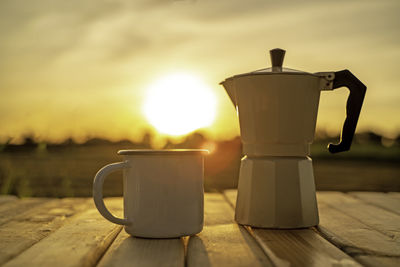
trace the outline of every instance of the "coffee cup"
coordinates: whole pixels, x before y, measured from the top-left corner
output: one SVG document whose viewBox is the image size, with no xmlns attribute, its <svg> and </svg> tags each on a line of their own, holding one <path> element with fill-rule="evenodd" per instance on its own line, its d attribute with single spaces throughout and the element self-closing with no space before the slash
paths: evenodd
<svg viewBox="0 0 400 267">
<path fill-rule="evenodd" d="M 152 150 L 121 150 L 117 153 L 123 156 L 123 161 L 106 165 L 98 171 L 94 179 L 93 190 L 93 196 L 96 207 L 102 216 L 113 223 L 124 225 L 125 231 L 132 236 L 150 238 L 171 238 L 194 235 L 200 232 L 203 228 L 204 198 L 203 180 L 204 174 L 204 156 L 209 151 L 198 149 Z M 102 190 L 105 179 L 110 173 L 123 169 L 123 184 L 124 218 L 118 218 L 111 214 L 104 204 Z"/>
</svg>

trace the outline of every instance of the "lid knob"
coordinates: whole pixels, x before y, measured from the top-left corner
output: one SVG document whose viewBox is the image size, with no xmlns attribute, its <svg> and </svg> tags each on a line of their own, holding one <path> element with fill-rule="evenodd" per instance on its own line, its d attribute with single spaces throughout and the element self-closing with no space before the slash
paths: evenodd
<svg viewBox="0 0 400 267">
<path fill-rule="evenodd" d="M 281 71 L 284 58 L 285 53 L 286 51 L 282 49 L 278 48 L 277 48 L 270 50 L 270 53 L 271 61 L 273 69 L 279 70 Z"/>
</svg>

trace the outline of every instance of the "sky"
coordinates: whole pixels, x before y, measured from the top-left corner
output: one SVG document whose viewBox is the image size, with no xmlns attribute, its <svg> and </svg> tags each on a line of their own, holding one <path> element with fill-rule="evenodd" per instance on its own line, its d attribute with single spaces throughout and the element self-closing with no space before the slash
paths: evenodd
<svg viewBox="0 0 400 267">
<path fill-rule="evenodd" d="M 400 1 L 325 1 L 199 0 L 195 1 L 139 0 L 73 0 L 67 1 L 45 0 L 1 0 L 0 5 L 0 141 L 18 142 L 29 133 L 37 139 L 55 142 L 71 137 L 79 142 L 93 136 L 114 140 L 127 139 L 139 141 L 147 131 L 154 129 L 143 114 L 143 106 L 148 88 L 158 80 L 176 73 L 191 73 L 209 87 L 216 99 L 216 110 L 214 122 L 201 130 L 208 138 L 229 139 L 239 134 L 238 120 L 233 106 L 219 83 L 229 76 L 271 66 L 268 51 L 277 47 L 287 50 L 283 66 L 309 72 L 350 70 L 368 87 L 363 109 L 359 120 L 358 131 L 372 130 L 392 138 L 400 132 L 400 77 L 398 73 L 400 65 Z M 317 129 L 339 134 L 345 117 L 345 107 L 348 89 L 340 89 L 321 93 Z M 204 100 L 204 111 L 208 108 Z"/>
</svg>

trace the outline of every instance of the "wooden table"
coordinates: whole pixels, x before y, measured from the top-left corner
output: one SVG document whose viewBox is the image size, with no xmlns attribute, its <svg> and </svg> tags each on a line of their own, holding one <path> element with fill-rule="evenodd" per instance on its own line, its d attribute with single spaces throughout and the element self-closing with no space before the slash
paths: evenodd
<svg viewBox="0 0 400 267">
<path fill-rule="evenodd" d="M 20 200 L 11 196 L 0 196 L 0 265 L 9 266 L 164 266 L 361 266 L 400 266 L 400 193 L 382 193 L 360 192 L 345 193 L 333 192 L 318 192 L 318 200 L 321 224 L 315 228 L 296 230 L 268 230 L 239 226 L 233 221 L 236 191 L 230 190 L 223 193 L 206 193 L 205 198 L 205 226 L 202 232 L 195 236 L 178 239 L 143 239 L 129 237 L 121 227 L 111 223 L 101 217 L 95 208 L 92 200 L 88 198 L 74 198 L 58 199 L 30 198 Z M 121 216 L 122 198 L 110 198 L 106 200 L 109 209 Z"/>
</svg>

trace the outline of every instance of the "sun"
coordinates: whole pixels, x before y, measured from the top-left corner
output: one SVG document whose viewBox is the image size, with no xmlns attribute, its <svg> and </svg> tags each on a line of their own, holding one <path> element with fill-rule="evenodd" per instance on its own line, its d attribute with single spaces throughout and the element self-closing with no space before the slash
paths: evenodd
<svg viewBox="0 0 400 267">
<path fill-rule="evenodd" d="M 211 88 L 204 83 L 200 78 L 192 74 L 180 73 L 168 75 L 156 81 L 147 88 L 146 96 L 143 107 L 143 111 L 149 123 L 157 129 L 161 133 L 176 136 L 184 135 L 200 128 L 209 126 L 213 123 L 216 113 L 216 98 Z"/>
</svg>

